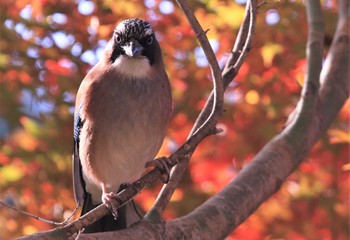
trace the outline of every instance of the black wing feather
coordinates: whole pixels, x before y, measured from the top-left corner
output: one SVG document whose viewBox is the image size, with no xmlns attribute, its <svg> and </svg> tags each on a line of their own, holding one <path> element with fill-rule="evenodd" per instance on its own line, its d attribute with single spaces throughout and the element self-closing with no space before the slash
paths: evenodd
<svg viewBox="0 0 350 240">
<path fill-rule="evenodd" d="M 80 115 L 80 112 L 81 106 L 75 115 L 74 120 L 74 139 L 73 160 L 73 178 L 74 194 L 77 204 L 81 205 L 83 204 L 86 193 L 85 182 L 83 178 L 81 164 L 79 156 L 79 150 L 80 132 L 83 125 L 83 121 Z"/>
</svg>

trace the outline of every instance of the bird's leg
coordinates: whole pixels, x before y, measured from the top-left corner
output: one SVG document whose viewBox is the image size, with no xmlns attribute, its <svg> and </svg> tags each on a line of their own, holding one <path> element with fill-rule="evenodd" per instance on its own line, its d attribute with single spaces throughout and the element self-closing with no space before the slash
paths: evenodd
<svg viewBox="0 0 350 240">
<path fill-rule="evenodd" d="M 118 201 L 118 197 L 116 193 L 112 192 L 107 193 L 105 184 L 102 184 L 102 202 L 107 206 L 114 217 L 116 220 L 118 217 L 118 208 L 115 207 L 114 201 Z"/>
<path fill-rule="evenodd" d="M 146 167 L 152 167 L 150 166 L 156 167 L 164 174 L 166 174 L 166 178 L 161 180 L 165 183 L 168 183 L 170 174 L 170 168 L 167 166 L 170 165 L 172 163 L 170 159 L 166 157 L 161 157 L 154 160 L 149 161 L 146 163 Z"/>
</svg>

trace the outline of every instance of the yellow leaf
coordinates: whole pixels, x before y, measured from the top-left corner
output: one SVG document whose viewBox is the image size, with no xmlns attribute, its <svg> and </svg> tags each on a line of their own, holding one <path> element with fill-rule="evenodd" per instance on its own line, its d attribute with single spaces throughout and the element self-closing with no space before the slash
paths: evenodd
<svg viewBox="0 0 350 240">
<path fill-rule="evenodd" d="M 117 16 L 124 16 L 137 17 L 142 18 L 143 14 L 144 14 L 144 10 L 143 8 L 138 6 L 135 1 L 122 0 L 116 1 L 110 0 L 106 0 L 108 1 L 104 1 L 104 5 L 111 9 L 112 12 Z"/>
<path fill-rule="evenodd" d="M 228 25 L 237 30 L 240 26 L 244 17 L 245 9 L 241 6 L 231 1 L 226 2 L 218 0 L 211 0 L 207 2 L 208 8 L 213 9 L 214 13 L 208 13 L 200 8 L 196 11 L 196 15 L 199 21 L 204 29 L 211 29 L 206 35 L 210 38 L 217 38 L 215 29 L 224 27 Z"/>
<path fill-rule="evenodd" d="M 350 143 L 350 133 L 347 131 L 342 130 L 338 129 L 332 129 L 328 131 L 328 133 L 330 136 L 330 141 L 332 144 L 341 143 Z"/>
<path fill-rule="evenodd" d="M 2 67 L 6 66 L 9 62 L 10 57 L 6 54 L 4 54 L 0 53 L 0 67 Z"/>
<path fill-rule="evenodd" d="M 40 132 L 40 128 L 38 123 L 31 119 L 27 117 L 22 116 L 20 119 L 20 122 L 26 131 L 33 135 L 38 135 Z"/>
<path fill-rule="evenodd" d="M 251 90 L 246 93 L 245 98 L 246 102 L 252 105 L 254 105 L 258 103 L 260 99 L 259 93 L 258 92 L 254 90 Z"/>
<path fill-rule="evenodd" d="M 278 54 L 282 53 L 283 49 L 282 45 L 274 43 L 267 43 L 262 47 L 261 52 L 263 59 L 265 67 L 270 67 L 272 64 L 273 58 Z"/>
<path fill-rule="evenodd" d="M 242 22 L 242 18 L 243 20 L 245 10 L 241 7 L 234 4 L 230 4 L 227 6 L 219 5 L 218 10 L 218 20 L 221 20 L 215 24 L 218 25 L 218 23 L 224 24 L 224 23 L 228 24 L 232 27 L 235 28 L 239 28 Z"/>
<path fill-rule="evenodd" d="M 6 165 L 0 168 L 0 178 L 2 183 L 10 182 L 14 182 L 18 180 L 23 177 L 24 174 L 22 170 L 19 168 L 15 166 L 11 165 Z"/>
<path fill-rule="evenodd" d="M 38 231 L 35 227 L 31 225 L 26 225 L 28 226 L 24 226 L 23 231 L 24 235 L 28 235 L 38 232 Z"/>
<path fill-rule="evenodd" d="M 342 167 L 342 170 L 345 171 L 350 171 L 350 163 L 346 163 L 348 164 L 344 164 Z"/>
<path fill-rule="evenodd" d="M 112 25 L 100 25 L 98 29 L 98 31 L 100 38 L 106 39 L 110 37 L 112 30 L 115 27 Z"/>
<path fill-rule="evenodd" d="M 39 144 L 37 138 L 36 138 L 31 134 L 28 132 L 21 130 L 17 130 L 19 131 L 14 132 L 11 137 L 11 141 L 17 146 L 27 151 L 33 151 L 37 148 Z"/>
<path fill-rule="evenodd" d="M 174 202 L 179 201 L 181 201 L 183 199 L 184 193 L 182 189 L 176 189 L 173 194 L 170 201 Z"/>
</svg>

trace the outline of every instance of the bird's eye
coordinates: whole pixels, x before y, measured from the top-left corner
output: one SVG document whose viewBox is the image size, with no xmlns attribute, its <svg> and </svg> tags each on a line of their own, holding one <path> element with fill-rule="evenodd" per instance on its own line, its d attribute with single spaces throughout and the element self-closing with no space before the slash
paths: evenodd
<svg viewBox="0 0 350 240">
<path fill-rule="evenodd" d="M 122 39 L 119 35 L 116 35 L 116 39 L 115 37 L 117 43 L 119 43 L 123 40 Z"/>
<path fill-rule="evenodd" d="M 153 37 L 151 36 L 147 38 L 147 43 L 148 45 L 152 44 L 153 40 Z"/>
</svg>

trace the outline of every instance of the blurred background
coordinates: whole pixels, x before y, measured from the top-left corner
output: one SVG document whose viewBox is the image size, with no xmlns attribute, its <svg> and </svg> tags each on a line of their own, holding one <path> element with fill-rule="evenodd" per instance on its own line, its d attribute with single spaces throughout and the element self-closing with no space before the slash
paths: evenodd
<svg viewBox="0 0 350 240">
<path fill-rule="evenodd" d="M 167 136 L 159 155 L 168 155 L 184 142 L 211 89 L 210 73 L 205 57 L 181 11 L 172 1 L 148 0 L 101 1 L 69 0 L 0 0 L 0 48 L 0 200 L 35 215 L 55 221 L 63 221 L 75 207 L 72 188 L 71 161 L 73 138 L 73 116 L 75 95 L 81 81 L 89 70 L 98 60 L 116 24 L 125 18 L 136 17 L 147 20 L 153 25 L 162 48 L 166 67 L 172 85 L 174 108 Z M 252 50 L 237 76 L 225 93 L 225 113 L 219 123 L 224 132 L 208 138 L 199 146 L 192 159 L 188 171 L 165 213 L 165 219 L 172 219 L 188 213 L 224 187 L 254 156 L 273 136 L 280 132 L 286 120 L 298 101 L 305 74 L 305 51 L 307 32 L 305 8 L 301 0 L 285 0 L 280 4 L 270 1 L 260 8 Z M 349 239 L 349 114 L 350 104 L 348 100 L 337 119 L 300 166 L 283 185 L 280 191 L 267 201 L 244 223 L 226 239 Z M 208 36 L 221 66 L 225 63 L 234 42 L 244 15 L 245 0 L 202 0 L 189 2 L 204 29 L 210 29 Z M 9 239 L 53 228 L 52 225 L 30 218 L 0 205 L 0 239 Z M 325 43 L 325 56 L 332 40 L 337 20 L 337 2 L 332 0 L 327 0 L 321 2 L 324 10 L 326 36 Z M 151 207 L 161 187 L 159 182 L 137 195 L 137 202 L 147 210 Z"/>
</svg>

